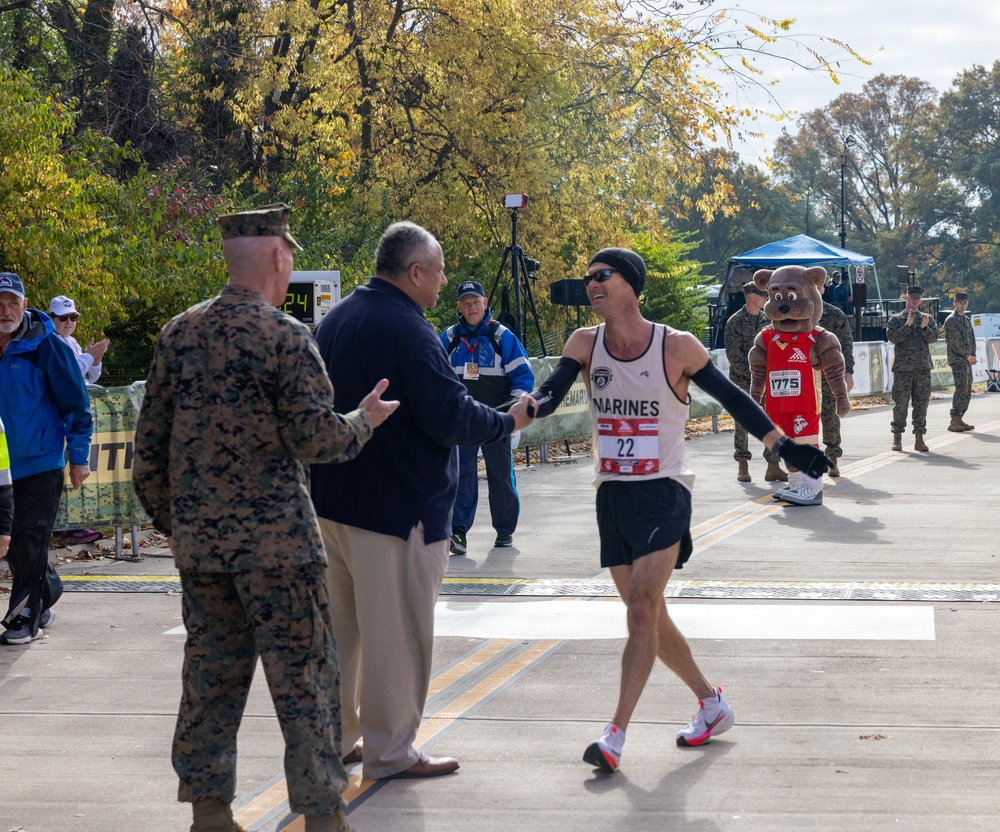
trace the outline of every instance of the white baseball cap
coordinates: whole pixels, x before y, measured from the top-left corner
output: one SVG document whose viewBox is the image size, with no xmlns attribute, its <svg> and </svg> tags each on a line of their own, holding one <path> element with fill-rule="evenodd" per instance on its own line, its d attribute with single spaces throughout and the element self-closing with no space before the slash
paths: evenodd
<svg viewBox="0 0 1000 832">
<path fill-rule="evenodd" d="M 57 296 L 51 300 L 48 311 L 50 315 L 55 315 L 80 314 L 75 305 L 73 300 L 65 296 Z"/>
</svg>

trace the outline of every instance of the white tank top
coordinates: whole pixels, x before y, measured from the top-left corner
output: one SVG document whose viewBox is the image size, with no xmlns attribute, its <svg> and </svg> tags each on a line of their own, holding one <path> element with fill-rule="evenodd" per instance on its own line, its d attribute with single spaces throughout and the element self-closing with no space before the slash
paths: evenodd
<svg viewBox="0 0 1000 832">
<path fill-rule="evenodd" d="M 606 480 L 641 481 L 668 477 L 676 480 L 690 491 L 693 487 L 694 474 L 686 465 L 684 429 L 688 414 L 688 403 L 680 400 L 669 384 L 664 361 L 665 325 L 654 324 L 651 340 L 643 354 L 632 360 L 619 360 L 609 354 L 605 344 L 605 324 L 598 326 L 590 361 L 589 386 L 596 477 L 595 486 Z"/>
</svg>

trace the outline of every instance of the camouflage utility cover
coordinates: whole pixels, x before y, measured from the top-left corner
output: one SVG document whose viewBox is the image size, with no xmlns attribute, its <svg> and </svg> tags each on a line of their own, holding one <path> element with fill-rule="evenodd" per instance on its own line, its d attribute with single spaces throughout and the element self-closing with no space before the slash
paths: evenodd
<svg viewBox="0 0 1000 832">
<path fill-rule="evenodd" d="M 283 237 L 297 249 L 303 250 L 290 233 L 289 220 L 291 209 L 282 203 L 265 206 L 258 209 L 221 216 L 219 220 L 222 240 L 244 237 L 255 237 L 274 236 Z"/>
</svg>

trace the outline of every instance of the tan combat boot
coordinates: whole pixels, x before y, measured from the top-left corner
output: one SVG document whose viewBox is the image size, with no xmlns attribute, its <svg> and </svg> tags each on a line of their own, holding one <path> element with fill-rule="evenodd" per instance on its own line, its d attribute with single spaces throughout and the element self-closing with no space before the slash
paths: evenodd
<svg viewBox="0 0 1000 832">
<path fill-rule="evenodd" d="M 324 816 L 305 816 L 305 832 L 354 832 L 353 828 L 348 824 L 341 810 L 338 810 L 334 815 Z"/>
<path fill-rule="evenodd" d="M 902 451 L 901 433 L 897 432 L 894 432 L 891 450 L 896 451 Z"/>
<path fill-rule="evenodd" d="M 832 478 L 841 476 L 840 469 L 839 471 L 838 463 L 836 458 L 827 457 L 829 463 L 829 467 L 826 474 Z"/>
<path fill-rule="evenodd" d="M 750 482 L 752 481 L 748 466 L 748 461 L 744 459 L 740 459 L 738 462 L 738 467 L 737 482 Z"/>
<path fill-rule="evenodd" d="M 962 427 L 962 430 L 967 431 L 974 430 L 974 426 L 967 423 L 960 417 L 958 420 Z"/>
<path fill-rule="evenodd" d="M 769 461 L 765 473 L 765 481 L 770 482 L 788 482 L 788 476 L 777 461 Z"/>
<path fill-rule="evenodd" d="M 921 452 L 925 452 L 930 451 L 928 447 L 925 443 L 923 438 L 923 434 L 915 434 L 914 446 L 914 450 Z"/>
<path fill-rule="evenodd" d="M 948 431 L 955 432 L 962 432 L 966 430 L 966 428 L 960 418 L 961 417 L 953 416 L 950 423 L 947 428 Z"/>
<path fill-rule="evenodd" d="M 246 832 L 245 828 L 234 820 L 231 809 L 229 805 L 215 798 L 206 798 L 195 801 L 193 805 L 193 822 L 189 832 Z"/>
</svg>

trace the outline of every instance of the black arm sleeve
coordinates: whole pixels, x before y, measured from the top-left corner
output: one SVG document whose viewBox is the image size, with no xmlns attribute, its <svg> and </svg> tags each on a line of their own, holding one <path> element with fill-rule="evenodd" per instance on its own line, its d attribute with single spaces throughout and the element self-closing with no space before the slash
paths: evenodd
<svg viewBox="0 0 1000 832">
<path fill-rule="evenodd" d="M 692 375 L 691 379 L 702 389 L 721 403 L 735 420 L 757 439 L 762 440 L 766 434 L 775 429 L 775 425 L 749 395 L 728 379 L 709 361 L 703 368 Z"/>
<path fill-rule="evenodd" d="M 579 362 L 570 358 L 562 357 L 556 367 L 541 386 L 530 395 L 539 405 L 537 416 L 539 418 L 551 415 L 560 404 L 574 382 L 582 366 Z"/>
<path fill-rule="evenodd" d="M 541 386 L 529 395 L 539 404 L 537 414 L 533 408 L 529 408 L 528 415 L 532 418 L 541 418 L 552 414 L 559 405 L 572 385 L 582 366 L 579 362 L 566 357 L 562 357 L 556 367 Z M 502 412 L 506 412 L 518 399 L 514 399 L 495 408 Z"/>
</svg>

